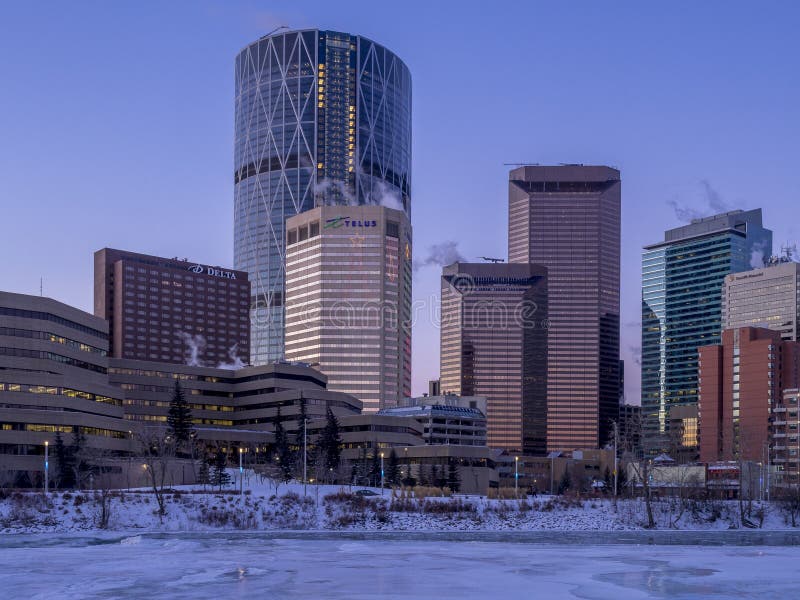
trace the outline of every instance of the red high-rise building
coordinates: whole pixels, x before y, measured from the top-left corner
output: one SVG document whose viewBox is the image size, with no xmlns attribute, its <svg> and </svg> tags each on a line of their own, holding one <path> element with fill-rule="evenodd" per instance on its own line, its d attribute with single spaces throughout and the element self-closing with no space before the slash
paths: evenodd
<svg viewBox="0 0 800 600">
<path fill-rule="evenodd" d="M 722 344 L 699 347 L 699 412 L 700 460 L 705 462 L 738 460 L 763 461 L 766 455 L 770 434 L 770 418 L 781 405 L 783 390 L 797 387 L 800 382 L 800 342 L 782 341 L 780 332 L 762 328 L 746 327 L 722 331 Z"/>
</svg>

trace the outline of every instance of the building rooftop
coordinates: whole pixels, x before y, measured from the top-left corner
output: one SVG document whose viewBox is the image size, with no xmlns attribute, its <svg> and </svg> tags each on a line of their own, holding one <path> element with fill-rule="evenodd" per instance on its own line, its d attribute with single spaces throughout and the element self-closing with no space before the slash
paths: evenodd
<svg viewBox="0 0 800 600">
<path fill-rule="evenodd" d="M 760 208 L 746 211 L 736 210 L 693 220 L 688 224 L 665 231 L 663 242 L 645 246 L 646 250 L 654 249 L 681 241 L 728 232 L 732 232 L 741 235 L 746 235 L 748 225 L 762 227 L 762 212 Z"/>
</svg>

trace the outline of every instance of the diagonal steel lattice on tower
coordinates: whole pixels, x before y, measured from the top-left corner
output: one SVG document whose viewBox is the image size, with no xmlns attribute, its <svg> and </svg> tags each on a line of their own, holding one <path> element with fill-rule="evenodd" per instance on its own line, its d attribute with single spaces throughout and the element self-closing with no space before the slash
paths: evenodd
<svg viewBox="0 0 800 600">
<path fill-rule="evenodd" d="M 264 37 L 242 49 L 235 61 L 234 218 L 234 267 L 248 272 L 252 283 L 251 306 L 251 364 L 262 364 L 284 358 L 285 223 L 287 218 L 320 205 L 351 204 L 381 204 L 404 211 L 411 217 L 411 74 L 405 64 L 385 47 L 363 37 L 331 31 L 307 30 L 282 32 Z"/>
</svg>

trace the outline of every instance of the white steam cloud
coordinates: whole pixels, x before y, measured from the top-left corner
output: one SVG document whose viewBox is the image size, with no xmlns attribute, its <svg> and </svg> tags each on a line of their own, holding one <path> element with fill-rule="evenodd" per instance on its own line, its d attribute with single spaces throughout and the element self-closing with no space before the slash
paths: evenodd
<svg viewBox="0 0 800 600">
<path fill-rule="evenodd" d="M 324 178 L 314 185 L 315 196 L 322 200 L 321 204 L 343 204 L 356 207 L 359 203 L 355 193 L 345 182 Z M 397 210 L 405 210 L 403 204 L 401 195 L 396 189 L 382 181 L 376 180 L 373 184 L 372 189 L 365 192 L 365 205 L 377 205 Z"/>
<path fill-rule="evenodd" d="M 763 247 L 761 244 L 755 244 L 751 252 L 750 261 L 750 266 L 752 269 L 756 269 L 764 267 L 766 262 L 765 258 L 766 259 Z"/>
<path fill-rule="evenodd" d="M 701 180 L 700 182 L 703 192 L 702 200 L 690 204 L 680 203 L 676 200 L 670 200 L 666 202 L 673 210 L 676 217 L 679 221 L 688 223 L 693 220 L 717 214 L 728 212 L 732 210 L 731 206 L 727 204 L 717 190 L 712 187 L 708 180 Z"/>
<path fill-rule="evenodd" d="M 206 341 L 203 335 L 199 334 L 192 335 L 183 331 L 178 331 L 177 333 L 187 346 L 186 355 L 186 364 L 189 366 L 203 366 L 200 357 L 206 346 Z"/>
<path fill-rule="evenodd" d="M 458 243 L 454 241 L 446 241 L 428 247 L 428 254 L 423 260 L 415 261 L 413 266 L 415 270 L 428 266 L 436 266 L 443 267 L 458 262 L 465 262 L 465 259 L 458 250 Z"/>
<path fill-rule="evenodd" d="M 235 344 L 229 348 L 228 352 L 228 356 L 231 362 L 228 363 L 222 362 L 217 365 L 217 368 L 222 369 L 237 370 L 242 368 L 246 366 L 245 364 L 238 355 L 238 344 Z"/>
</svg>

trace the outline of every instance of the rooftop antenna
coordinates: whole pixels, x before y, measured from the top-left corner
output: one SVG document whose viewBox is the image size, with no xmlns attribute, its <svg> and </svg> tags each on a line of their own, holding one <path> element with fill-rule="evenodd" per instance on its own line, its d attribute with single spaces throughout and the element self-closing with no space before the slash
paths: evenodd
<svg viewBox="0 0 800 600">
<path fill-rule="evenodd" d="M 44 296 L 43 295 L 43 277 L 40 277 L 40 297 Z"/>
<path fill-rule="evenodd" d="M 479 257 L 477 257 L 487 262 L 490 262 L 494 264 L 501 263 L 505 262 L 505 259 L 499 258 L 495 258 L 483 256 Z"/>
<path fill-rule="evenodd" d="M 282 25 L 277 27 L 268 33 L 264 35 L 261 39 L 263 39 L 283 29 L 289 29 L 289 27 L 285 25 Z"/>
<path fill-rule="evenodd" d="M 797 252 L 797 247 L 795 243 L 791 245 L 787 241 L 781 248 L 781 252 L 785 257 L 787 261 L 793 261 L 794 254 Z"/>
</svg>

